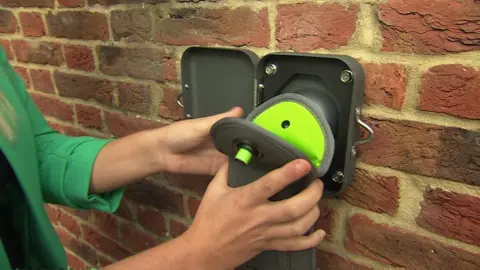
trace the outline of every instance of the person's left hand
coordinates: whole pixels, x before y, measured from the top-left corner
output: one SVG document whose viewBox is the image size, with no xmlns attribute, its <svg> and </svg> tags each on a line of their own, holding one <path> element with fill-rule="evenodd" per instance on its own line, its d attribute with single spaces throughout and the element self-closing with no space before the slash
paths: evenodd
<svg viewBox="0 0 480 270">
<path fill-rule="evenodd" d="M 231 110 L 224 113 L 202 118 L 180 121 L 169 125 L 158 130 L 160 152 L 161 156 L 162 169 L 167 172 L 172 173 L 188 174 L 207 175 L 214 175 L 220 167 L 228 158 L 216 149 L 210 135 L 210 128 L 219 120 L 228 117 L 238 118 L 243 116 L 243 109 L 236 107 Z"/>
</svg>

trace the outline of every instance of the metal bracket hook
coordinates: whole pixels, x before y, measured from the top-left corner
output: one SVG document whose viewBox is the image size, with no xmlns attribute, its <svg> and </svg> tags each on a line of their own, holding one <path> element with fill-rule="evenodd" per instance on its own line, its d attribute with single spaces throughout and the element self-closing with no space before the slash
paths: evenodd
<svg viewBox="0 0 480 270">
<path fill-rule="evenodd" d="M 372 128 L 365 123 L 361 118 L 361 112 L 360 108 L 356 108 L 356 122 L 363 128 L 368 132 L 368 134 L 367 138 L 364 139 L 356 142 L 352 148 L 352 157 L 355 157 L 357 153 L 356 151 L 356 147 L 359 145 L 365 144 L 373 140 L 374 136 L 374 132 Z"/>
</svg>

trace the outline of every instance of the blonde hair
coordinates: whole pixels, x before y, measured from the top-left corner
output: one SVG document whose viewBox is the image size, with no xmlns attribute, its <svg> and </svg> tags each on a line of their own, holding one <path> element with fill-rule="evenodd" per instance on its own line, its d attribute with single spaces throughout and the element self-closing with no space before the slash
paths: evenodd
<svg viewBox="0 0 480 270">
<path fill-rule="evenodd" d="M 9 141 L 13 141 L 14 135 L 13 125 L 15 122 L 15 116 L 14 111 L 11 105 L 8 100 L 2 92 L 0 90 L 0 127 L 2 135 L 6 137 Z"/>
</svg>

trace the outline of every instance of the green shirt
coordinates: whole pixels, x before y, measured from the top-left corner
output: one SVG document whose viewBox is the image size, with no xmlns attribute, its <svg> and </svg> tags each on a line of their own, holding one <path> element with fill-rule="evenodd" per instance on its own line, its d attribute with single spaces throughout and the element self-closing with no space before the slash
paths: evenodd
<svg viewBox="0 0 480 270">
<path fill-rule="evenodd" d="M 101 139 L 90 137 L 71 137 L 58 133 L 50 127 L 28 93 L 22 79 L 9 64 L 4 50 L 0 49 L 0 89 L 11 105 L 14 111 L 16 120 L 13 126 L 15 137 L 11 142 L 0 133 L 0 149 L 6 157 L 15 174 L 13 181 L 17 181 L 21 192 L 11 193 L 0 189 L 0 199 L 10 195 L 15 201 L 14 209 L 17 214 L 15 221 L 15 227 L 21 231 L 21 243 L 24 251 L 25 263 L 29 269 L 67 269 L 67 260 L 63 247 L 49 219 L 44 207 L 44 203 L 49 203 L 63 205 L 79 209 L 95 209 L 110 213 L 117 209 L 123 196 L 123 188 L 109 193 L 94 195 L 88 192 L 94 160 L 99 152 L 110 140 Z M 3 245 L 0 241 L 0 269 L 5 270 L 12 269 Z"/>
</svg>

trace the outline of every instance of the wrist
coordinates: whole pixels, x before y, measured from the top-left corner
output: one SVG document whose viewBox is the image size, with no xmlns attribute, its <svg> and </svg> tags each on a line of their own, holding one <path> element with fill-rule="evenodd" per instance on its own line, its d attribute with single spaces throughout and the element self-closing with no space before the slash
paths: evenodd
<svg viewBox="0 0 480 270">
<path fill-rule="evenodd" d="M 163 139 L 160 132 L 157 132 L 157 129 L 153 130 L 148 130 L 138 133 L 138 141 L 139 149 L 144 157 L 145 162 L 149 163 L 150 170 L 150 174 L 153 174 L 161 172 L 165 170 L 165 161 L 166 151 L 163 147 L 159 147 L 163 144 L 162 141 Z"/>
</svg>

